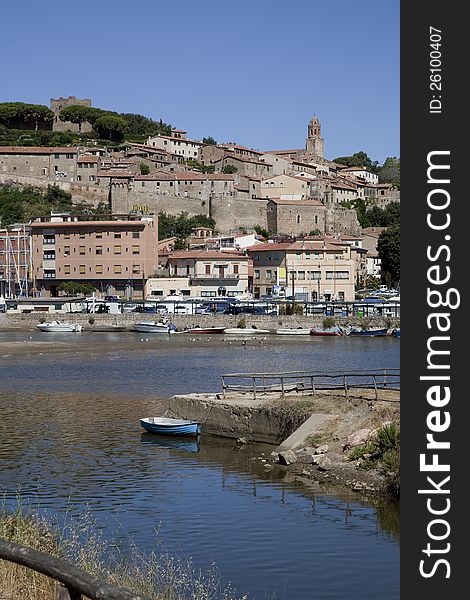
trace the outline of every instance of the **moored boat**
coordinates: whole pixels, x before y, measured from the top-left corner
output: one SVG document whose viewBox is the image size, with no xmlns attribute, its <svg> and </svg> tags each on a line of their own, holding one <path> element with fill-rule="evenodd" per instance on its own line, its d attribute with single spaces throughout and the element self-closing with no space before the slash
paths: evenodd
<svg viewBox="0 0 470 600">
<path fill-rule="evenodd" d="M 396 337 L 400 337 L 400 328 L 395 328 L 392 332 L 392 336 Z"/>
<path fill-rule="evenodd" d="M 310 329 L 300 328 L 301 327 L 297 328 L 291 328 L 277 329 L 276 332 L 277 335 L 309 335 L 310 333 Z"/>
<path fill-rule="evenodd" d="M 143 322 L 135 323 L 133 327 L 134 331 L 142 332 L 147 333 L 153 333 L 168 334 L 173 332 L 177 329 L 172 323 L 168 324 L 160 322 L 150 322 Z"/>
<path fill-rule="evenodd" d="M 65 323 L 58 321 L 53 321 L 46 323 L 40 323 L 36 325 L 37 329 L 44 332 L 82 332 L 82 325 L 80 324 Z"/>
<path fill-rule="evenodd" d="M 324 330 L 318 329 L 313 328 L 309 330 L 310 335 L 317 336 L 340 336 L 344 335 L 344 333 L 340 328 L 322 329 Z"/>
<path fill-rule="evenodd" d="M 148 417 L 140 419 L 141 426 L 147 431 L 151 433 L 167 435 L 197 435 L 201 433 L 202 429 L 200 423 L 196 421 L 182 419 L 178 419 L 166 417 Z"/>
<path fill-rule="evenodd" d="M 259 329 L 253 326 L 252 327 L 240 328 L 229 328 L 224 330 L 224 334 L 242 335 L 243 336 L 257 334 L 262 334 L 266 335 L 271 333 L 271 331 L 266 329 Z"/>
<path fill-rule="evenodd" d="M 201 327 L 197 326 L 187 330 L 188 333 L 199 334 L 197 333 L 204 334 L 220 334 L 224 333 L 225 329 L 224 327 Z"/>
<path fill-rule="evenodd" d="M 127 326 L 109 325 L 93 325 L 90 329 L 89 331 L 96 332 L 120 332 L 125 331 L 126 327 Z"/>
<path fill-rule="evenodd" d="M 363 329 L 365 330 L 355 329 L 351 330 L 348 335 L 351 336 L 367 336 L 371 337 L 376 336 L 385 336 L 389 335 L 389 331 L 387 327 L 382 329 Z"/>
</svg>

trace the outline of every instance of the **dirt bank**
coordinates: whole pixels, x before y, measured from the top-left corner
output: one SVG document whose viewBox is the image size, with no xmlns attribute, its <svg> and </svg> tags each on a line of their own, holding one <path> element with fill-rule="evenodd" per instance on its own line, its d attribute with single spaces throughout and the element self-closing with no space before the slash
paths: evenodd
<svg viewBox="0 0 470 600">
<path fill-rule="evenodd" d="M 268 394 L 255 400 L 248 394 L 239 394 L 224 398 L 219 395 L 207 394 L 191 394 L 187 396 L 175 396 L 169 402 L 168 416 L 201 420 L 205 432 L 235 438 L 242 444 L 257 441 L 273 443 L 273 454 L 257 457 L 265 464 L 265 469 L 281 468 L 301 479 L 329 482 L 363 492 L 382 494 L 387 480 L 377 468 L 370 468 L 371 463 L 361 458 L 351 461 L 349 457 L 352 451 L 373 438 L 377 430 L 387 423 L 400 424 L 400 395 L 398 390 L 378 390 L 378 401 L 374 390 L 349 390 L 347 398 L 343 392 L 333 391 L 316 392 L 315 396 L 293 393 L 284 396 Z M 300 428 L 311 417 L 316 417 L 310 430 L 295 438 Z M 291 441 L 283 451 L 286 438 Z"/>
</svg>

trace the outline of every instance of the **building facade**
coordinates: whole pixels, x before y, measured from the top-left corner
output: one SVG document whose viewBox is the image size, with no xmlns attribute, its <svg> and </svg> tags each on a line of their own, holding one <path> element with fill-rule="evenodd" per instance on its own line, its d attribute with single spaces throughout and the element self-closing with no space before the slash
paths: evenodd
<svg viewBox="0 0 470 600">
<path fill-rule="evenodd" d="M 58 296 L 60 284 L 66 282 L 90 283 L 98 294 L 115 294 L 125 299 L 142 298 L 146 279 L 156 272 L 158 264 L 158 229 L 156 219 L 127 215 L 95 215 L 75 217 L 68 215 L 54 215 L 47 219 L 39 219 L 31 223 L 32 247 L 32 269 L 33 285 L 40 296 Z"/>
<path fill-rule="evenodd" d="M 173 289 L 184 296 L 205 297 L 230 296 L 234 297 L 246 295 L 248 291 L 248 266 L 249 258 L 244 253 L 235 251 L 227 252 L 200 250 L 184 250 L 172 252 L 168 256 L 166 267 L 161 273 L 161 277 L 152 279 L 147 286 L 148 296 L 164 296 L 166 291 Z"/>
<path fill-rule="evenodd" d="M 253 294 L 255 298 L 267 295 L 283 297 L 294 296 L 296 300 L 311 301 L 354 301 L 357 276 L 354 250 L 347 244 L 333 244 L 325 240 L 285 243 L 268 243 L 249 248 L 248 253 L 253 262 Z"/>
</svg>

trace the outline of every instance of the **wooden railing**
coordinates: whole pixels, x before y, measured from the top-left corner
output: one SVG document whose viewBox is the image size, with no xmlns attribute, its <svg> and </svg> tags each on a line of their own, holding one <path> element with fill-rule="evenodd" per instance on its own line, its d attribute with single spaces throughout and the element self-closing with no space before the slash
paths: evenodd
<svg viewBox="0 0 470 600">
<path fill-rule="evenodd" d="M 83 596 L 92 600 L 150 600 L 125 589 L 115 587 L 100 581 L 87 573 L 66 562 L 41 552 L 0 538 L 0 559 L 15 563 L 31 569 L 57 581 L 56 594 L 56 600 L 82 600 Z M 0 589 L 0 599 L 2 592 Z"/>
<path fill-rule="evenodd" d="M 257 373 L 243 374 L 239 373 L 227 374 L 221 376 L 223 396 L 230 392 L 251 393 L 255 400 L 258 394 L 279 393 L 283 396 L 290 392 L 299 392 L 314 395 L 319 391 L 326 390 L 342 390 L 347 398 L 349 390 L 356 389 L 375 389 L 375 398 L 378 399 L 378 390 L 400 390 L 400 370 L 396 368 L 363 371 L 359 370 L 345 371 L 320 371 L 304 372 L 298 371 L 279 373 Z"/>
</svg>

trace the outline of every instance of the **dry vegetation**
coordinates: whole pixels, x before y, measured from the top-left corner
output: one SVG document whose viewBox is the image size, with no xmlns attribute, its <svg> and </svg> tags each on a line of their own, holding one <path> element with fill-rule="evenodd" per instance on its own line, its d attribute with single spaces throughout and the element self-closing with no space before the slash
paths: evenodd
<svg viewBox="0 0 470 600">
<path fill-rule="evenodd" d="M 215 564 L 205 573 L 195 570 L 190 559 L 171 556 L 164 551 L 156 551 L 145 555 L 135 547 L 124 552 L 116 543 L 103 540 L 100 535 L 90 514 L 85 514 L 80 517 L 67 517 L 65 525 L 61 526 L 39 515 L 36 510 L 23 506 L 20 499 L 14 512 L 0 509 L 0 538 L 30 547 L 73 564 L 98 579 L 118 587 L 125 588 L 152 600 L 244 600 L 247 596 L 239 597 L 230 585 L 222 586 Z M 2 599 L 41 600 L 55 600 L 55 582 L 41 574 L 7 561 L 0 560 L 0 588 Z"/>
</svg>

